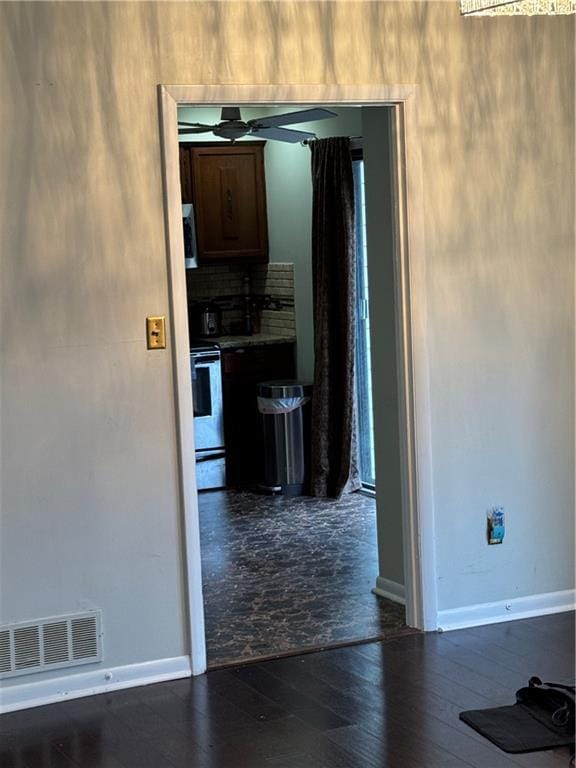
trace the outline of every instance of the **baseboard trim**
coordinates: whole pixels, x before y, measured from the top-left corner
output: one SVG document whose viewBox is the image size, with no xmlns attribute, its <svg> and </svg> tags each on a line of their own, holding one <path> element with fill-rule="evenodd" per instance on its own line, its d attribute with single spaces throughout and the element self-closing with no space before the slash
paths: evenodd
<svg viewBox="0 0 576 768">
<path fill-rule="evenodd" d="M 189 656 L 183 656 L 109 668 L 99 668 L 93 671 L 13 686 L 0 690 L 0 714 L 20 710 L 31 708 L 78 698 L 192 676 Z"/>
<path fill-rule="evenodd" d="M 405 606 L 405 586 L 399 583 L 380 576 L 378 576 L 376 580 L 376 585 L 372 590 L 373 593 L 379 596 L 400 604 Z"/>
<path fill-rule="evenodd" d="M 440 631 L 448 631 L 545 615 L 575 610 L 576 590 L 567 590 L 550 593 L 546 593 L 524 597 L 514 598 L 496 602 L 466 606 L 460 608 L 438 611 L 438 627 Z"/>
</svg>

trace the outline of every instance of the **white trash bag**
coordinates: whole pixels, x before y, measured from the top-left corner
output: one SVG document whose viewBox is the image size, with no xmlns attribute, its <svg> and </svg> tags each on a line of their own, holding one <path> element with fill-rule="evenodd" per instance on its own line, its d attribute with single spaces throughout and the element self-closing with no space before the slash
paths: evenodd
<svg viewBox="0 0 576 768">
<path fill-rule="evenodd" d="M 263 414 L 273 415 L 289 413 L 305 405 L 311 399 L 308 397 L 277 398 L 267 398 L 258 396 L 258 411 Z"/>
</svg>

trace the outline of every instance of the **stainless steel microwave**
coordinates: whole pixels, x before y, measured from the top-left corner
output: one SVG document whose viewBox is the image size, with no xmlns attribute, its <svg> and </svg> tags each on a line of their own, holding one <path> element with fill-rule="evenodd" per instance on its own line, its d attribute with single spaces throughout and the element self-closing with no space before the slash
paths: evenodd
<svg viewBox="0 0 576 768">
<path fill-rule="evenodd" d="M 198 267 L 196 229 L 193 204 L 182 204 L 183 231 L 184 241 L 185 269 L 192 269 Z"/>
</svg>

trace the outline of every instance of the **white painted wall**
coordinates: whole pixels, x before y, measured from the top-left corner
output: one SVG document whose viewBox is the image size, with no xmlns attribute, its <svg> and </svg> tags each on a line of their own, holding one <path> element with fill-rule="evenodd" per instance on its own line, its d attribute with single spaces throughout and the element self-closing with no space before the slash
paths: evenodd
<svg viewBox="0 0 576 768">
<path fill-rule="evenodd" d="M 402 514 L 401 455 L 399 415 L 395 307 L 393 170 L 391 149 L 392 143 L 389 124 L 390 110 L 383 108 L 362 108 L 364 146 L 364 158 L 370 323 L 372 337 L 371 352 L 371 365 L 373 401 L 378 534 L 379 542 L 379 577 L 397 584 L 405 585 L 403 555 Z"/>
<path fill-rule="evenodd" d="M 301 379 L 312 381 L 314 371 L 311 241 L 312 192 L 310 162 L 310 149 L 299 144 L 289 144 L 276 141 L 267 141 L 265 149 L 265 164 L 270 261 L 294 263 L 295 275 L 295 302 L 297 326 L 298 375 Z M 360 108 L 330 108 L 337 113 L 338 117 L 316 122 L 287 126 L 315 133 L 319 139 L 330 136 L 358 136 L 362 133 Z M 178 110 L 180 120 L 211 125 L 220 121 L 220 109 L 183 107 Z M 298 107 L 284 108 L 242 108 L 242 118 L 247 120 L 264 115 L 296 111 Z M 219 140 L 212 133 L 197 135 L 181 135 L 180 141 L 206 141 Z"/>
<path fill-rule="evenodd" d="M 1 397 L 1 621 L 28 619 L 97 604 L 104 612 L 106 665 L 123 664 L 182 655 L 186 649 L 170 352 L 145 351 L 144 316 L 168 313 L 156 88 L 158 83 L 281 83 L 356 82 L 419 83 L 428 286 L 434 476 L 440 609 L 573 587 L 574 448 L 574 18 L 460 19 L 456 3 L 0 3 L 0 175 L 5 181 L 0 199 Z M 488 549 L 484 539 L 484 512 L 493 503 L 503 503 L 509 515 L 505 545 Z"/>
</svg>

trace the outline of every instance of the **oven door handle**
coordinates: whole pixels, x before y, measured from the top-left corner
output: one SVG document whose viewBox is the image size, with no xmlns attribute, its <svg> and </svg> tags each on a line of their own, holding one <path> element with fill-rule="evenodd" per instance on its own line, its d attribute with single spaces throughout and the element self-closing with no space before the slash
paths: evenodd
<svg viewBox="0 0 576 768">
<path fill-rule="evenodd" d="M 191 359 L 197 364 L 211 364 L 216 363 L 220 361 L 220 356 L 219 352 L 205 352 L 203 353 L 191 353 Z"/>
<path fill-rule="evenodd" d="M 209 461 L 217 460 L 225 458 L 225 454 L 223 450 L 221 453 L 214 453 L 210 455 L 204 456 L 199 456 L 196 453 L 196 462 L 197 464 Z"/>
</svg>

